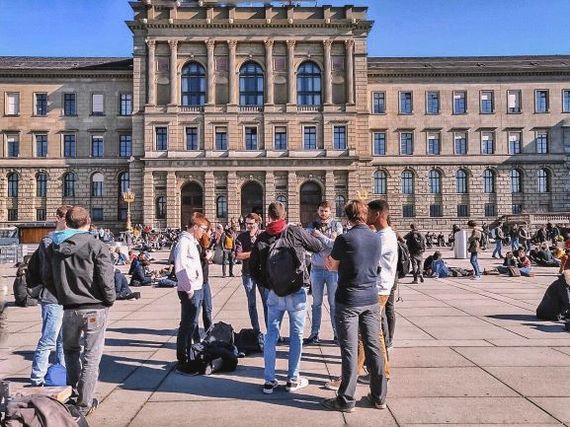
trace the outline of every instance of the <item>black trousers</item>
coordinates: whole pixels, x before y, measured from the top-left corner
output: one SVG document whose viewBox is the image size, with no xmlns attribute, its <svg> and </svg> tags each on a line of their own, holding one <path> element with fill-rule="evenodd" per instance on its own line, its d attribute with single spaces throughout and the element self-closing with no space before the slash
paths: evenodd
<svg viewBox="0 0 570 427">
<path fill-rule="evenodd" d="M 195 332 L 198 328 L 198 322 L 203 296 L 203 290 L 201 289 L 195 291 L 193 297 L 189 298 L 187 292 L 178 292 L 178 296 L 181 304 L 181 319 L 178 332 L 176 345 L 177 353 L 177 360 L 180 362 L 184 362 L 188 361 L 189 351 L 193 343 L 193 339 Z"/>
</svg>

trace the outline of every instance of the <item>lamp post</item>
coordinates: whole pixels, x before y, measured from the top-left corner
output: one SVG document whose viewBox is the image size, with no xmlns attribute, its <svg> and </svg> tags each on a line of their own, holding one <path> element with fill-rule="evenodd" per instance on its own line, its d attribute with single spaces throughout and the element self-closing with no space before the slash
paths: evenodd
<svg viewBox="0 0 570 427">
<path fill-rule="evenodd" d="M 135 193 L 130 190 L 128 187 L 127 191 L 122 193 L 123 200 L 127 203 L 127 223 L 126 225 L 127 231 L 132 232 L 131 217 L 131 212 L 130 207 L 131 203 L 133 203 L 135 199 Z"/>
</svg>

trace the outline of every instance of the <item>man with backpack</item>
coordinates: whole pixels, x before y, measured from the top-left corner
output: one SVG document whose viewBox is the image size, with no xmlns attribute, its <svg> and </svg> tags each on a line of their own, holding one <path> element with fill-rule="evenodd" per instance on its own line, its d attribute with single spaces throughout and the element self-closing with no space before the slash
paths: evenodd
<svg viewBox="0 0 570 427">
<path fill-rule="evenodd" d="M 285 206 L 279 202 L 272 202 L 268 208 L 269 222 L 265 231 L 259 235 L 252 249 L 249 264 L 252 276 L 256 282 L 270 291 L 267 298 L 268 322 L 264 348 L 264 360 L 265 364 L 263 392 L 270 395 L 279 384 L 275 376 L 276 346 L 279 336 L 279 328 L 285 312 L 289 314 L 290 324 L 289 362 L 286 391 L 293 392 L 307 386 L 309 380 L 300 376 L 299 371 L 303 341 L 303 333 L 306 315 L 307 288 L 309 284 L 309 278 L 305 262 L 305 251 L 318 252 L 322 250 L 321 243 L 299 226 L 287 225 Z"/>
<path fill-rule="evenodd" d="M 410 224 L 411 231 L 404 236 L 411 258 L 412 266 L 413 280 L 412 284 L 418 284 L 418 278 L 423 284 L 424 280 L 422 270 L 422 261 L 426 246 L 425 240 L 424 236 L 416 230 L 415 224 Z"/>
<path fill-rule="evenodd" d="M 323 298 L 326 285 L 327 294 L 330 310 L 330 316 L 332 324 L 334 340 L 336 340 L 335 311 L 335 305 L 334 300 L 337 287 L 338 275 L 337 271 L 327 271 L 325 267 L 325 262 L 332 249 L 335 240 L 337 236 L 342 234 L 342 225 L 331 216 L 331 205 L 327 200 L 320 203 L 317 211 L 318 219 L 312 222 L 308 229 L 309 233 L 320 241 L 323 246 L 323 250 L 312 254 L 311 259 L 311 268 L 310 277 L 313 301 L 312 308 L 312 326 L 310 335 L 304 342 L 305 345 L 319 343 L 319 334 L 321 323 Z"/>
<path fill-rule="evenodd" d="M 493 231 L 495 242 L 495 248 L 492 254 L 492 258 L 497 258 L 497 254 L 499 258 L 504 258 L 502 254 L 503 241 L 505 237 L 503 230 L 503 222 L 499 222 L 495 229 Z"/>
</svg>

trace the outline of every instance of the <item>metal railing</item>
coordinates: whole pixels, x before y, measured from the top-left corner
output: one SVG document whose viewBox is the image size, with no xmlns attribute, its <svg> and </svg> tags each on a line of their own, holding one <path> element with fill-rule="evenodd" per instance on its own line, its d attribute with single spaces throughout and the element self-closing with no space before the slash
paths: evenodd
<svg viewBox="0 0 570 427">
<path fill-rule="evenodd" d="M 8 245 L 6 246 L 0 246 L 0 264 L 14 264 L 23 260 L 23 247 L 20 245 Z"/>
</svg>

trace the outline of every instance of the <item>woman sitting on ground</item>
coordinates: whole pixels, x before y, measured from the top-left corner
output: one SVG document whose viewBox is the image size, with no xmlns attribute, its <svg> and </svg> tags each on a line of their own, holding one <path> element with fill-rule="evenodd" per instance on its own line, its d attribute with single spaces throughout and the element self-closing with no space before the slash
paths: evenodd
<svg viewBox="0 0 570 427">
<path fill-rule="evenodd" d="M 502 266 L 498 266 L 496 267 L 500 274 L 509 274 L 509 267 L 512 268 L 518 268 L 518 264 L 517 259 L 516 259 L 511 251 L 508 251 L 505 256 Z"/>
<path fill-rule="evenodd" d="M 152 276 L 145 274 L 145 266 L 148 266 L 148 261 L 145 255 L 141 253 L 137 258 L 131 265 L 129 272 L 132 275 L 130 285 L 134 287 L 151 285 L 152 281 Z"/>
<path fill-rule="evenodd" d="M 436 251 L 433 256 L 432 266 L 431 267 L 432 273 L 434 278 L 445 278 L 449 276 L 449 270 L 445 262 L 442 258 L 442 252 Z"/>
<path fill-rule="evenodd" d="M 525 250 L 522 246 L 521 248 L 519 248 L 517 252 L 518 256 L 517 265 L 519 269 L 522 276 L 529 277 L 533 275 L 531 262 L 529 258 L 526 254 Z"/>
</svg>

